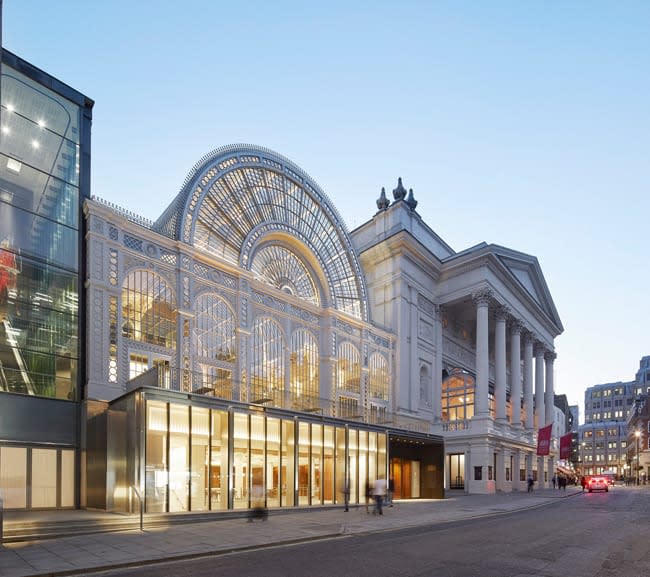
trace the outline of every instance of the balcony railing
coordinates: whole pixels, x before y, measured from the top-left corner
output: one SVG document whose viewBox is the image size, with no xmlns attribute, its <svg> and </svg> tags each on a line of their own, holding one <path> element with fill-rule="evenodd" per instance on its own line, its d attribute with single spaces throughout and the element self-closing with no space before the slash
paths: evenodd
<svg viewBox="0 0 650 577">
<path fill-rule="evenodd" d="M 387 407 L 375 405 L 371 410 L 364 410 L 360 407 L 352 414 L 343 406 L 337 408 L 333 400 L 306 394 L 297 395 L 290 392 L 273 389 L 262 389 L 258 387 L 254 398 L 245 399 L 240 397 L 238 384 L 231 379 L 177 368 L 155 367 L 131 379 L 127 384 L 127 390 L 131 391 L 141 387 L 150 387 L 186 393 L 209 396 L 231 401 L 241 401 L 253 404 L 331 417 L 336 417 L 355 422 L 386 426 L 399 429 L 425 433 L 431 433 L 431 425 L 429 421 L 411 416 L 390 412 Z"/>
</svg>

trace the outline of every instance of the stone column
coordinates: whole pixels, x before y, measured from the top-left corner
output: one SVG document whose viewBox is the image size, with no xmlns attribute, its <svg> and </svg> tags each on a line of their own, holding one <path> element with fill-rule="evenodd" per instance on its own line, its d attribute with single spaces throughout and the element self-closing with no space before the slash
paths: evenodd
<svg viewBox="0 0 650 577">
<path fill-rule="evenodd" d="M 532 431 L 534 428 L 534 413 L 533 390 L 533 339 L 530 333 L 526 332 L 524 339 L 524 401 L 526 412 L 526 421 L 525 428 Z M 527 474 L 532 470 L 528 467 Z"/>
<path fill-rule="evenodd" d="M 485 417 L 489 415 L 489 405 L 488 401 L 489 383 L 489 302 L 493 292 L 488 289 L 483 289 L 473 295 L 473 300 L 476 306 L 477 321 L 476 328 L 476 380 L 475 403 L 475 417 Z"/>
<path fill-rule="evenodd" d="M 496 310 L 495 345 L 495 391 L 496 413 L 496 419 L 501 422 L 505 422 L 507 418 L 506 403 L 506 321 L 508 317 L 509 311 L 506 307 L 499 306 Z"/>
<path fill-rule="evenodd" d="M 436 304 L 435 309 L 435 340 L 436 354 L 434 362 L 433 388 L 432 405 L 434 422 L 440 422 L 442 418 L 442 367 L 443 345 L 443 328 L 442 321 L 444 312 L 442 306 Z"/>
<path fill-rule="evenodd" d="M 515 426 L 521 426 L 521 399 L 522 395 L 521 370 L 521 344 L 520 339 L 521 335 L 522 325 L 519 321 L 515 320 L 511 324 L 510 330 L 511 338 L 511 368 L 510 372 L 511 376 L 511 396 L 512 416 L 511 423 Z"/>
<path fill-rule="evenodd" d="M 554 419 L 554 386 L 553 367 L 554 361 L 557 356 L 555 352 L 550 351 L 545 353 L 544 357 L 545 361 L 545 379 L 546 383 L 545 404 L 546 414 L 545 412 L 546 425 L 553 423 Z"/>
<path fill-rule="evenodd" d="M 545 424 L 545 417 L 544 380 L 544 354 L 545 350 L 541 343 L 537 343 L 534 350 L 535 358 L 535 414 L 537 418 L 537 429 L 542 428 Z"/>
</svg>

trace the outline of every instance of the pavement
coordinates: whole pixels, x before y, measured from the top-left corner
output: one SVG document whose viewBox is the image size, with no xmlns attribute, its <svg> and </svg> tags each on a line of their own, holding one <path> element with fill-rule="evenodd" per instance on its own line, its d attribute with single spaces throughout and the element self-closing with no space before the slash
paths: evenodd
<svg viewBox="0 0 650 577">
<path fill-rule="evenodd" d="M 518 510 L 541 507 L 582 493 L 580 487 L 569 487 L 565 490 L 539 489 L 531 493 L 523 492 L 501 493 L 490 495 L 470 495 L 449 491 L 444 499 L 395 501 L 394 506 L 384 508 L 383 516 L 368 514 L 364 505 L 351 507 L 347 513 L 340 507 L 269 510 L 268 520 L 249 522 L 242 512 L 215 513 L 192 516 L 162 516 L 144 515 L 141 531 L 139 515 L 120 515 L 94 511 L 4 512 L 0 546 L 0 577 L 57 577 L 215 555 L 279 545 L 419 526 L 448 523 L 472 518 L 503 515 Z"/>
</svg>

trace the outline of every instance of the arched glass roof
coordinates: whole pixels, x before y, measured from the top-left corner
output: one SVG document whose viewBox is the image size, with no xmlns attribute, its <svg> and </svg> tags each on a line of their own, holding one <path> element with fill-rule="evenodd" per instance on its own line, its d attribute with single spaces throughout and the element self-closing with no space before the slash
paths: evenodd
<svg viewBox="0 0 650 577">
<path fill-rule="evenodd" d="M 350 315 L 367 320 L 366 292 L 360 266 L 344 223 L 326 195 L 308 175 L 289 160 L 270 150 L 250 145 L 233 145 L 213 151 L 198 162 L 188 176 L 179 194 L 153 227 L 157 231 L 187 243 L 248 270 L 257 262 L 256 273 L 271 284 L 314 302 L 320 302 L 317 288 L 295 282 L 304 282 L 307 269 L 302 260 L 317 263 L 325 279 L 324 295 L 333 307 Z M 283 263 L 287 266 L 286 275 L 276 268 L 272 271 L 261 264 L 278 234 L 284 239 Z M 297 248 L 286 249 L 286 239 L 295 239 Z M 299 255 L 300 250 L 309 250 L 310 255 Z M 255 252 L 263 244 L 265 248 L 259 253 Z M 313 284 L 315 279 L 308 274 Z"/>
</svg>

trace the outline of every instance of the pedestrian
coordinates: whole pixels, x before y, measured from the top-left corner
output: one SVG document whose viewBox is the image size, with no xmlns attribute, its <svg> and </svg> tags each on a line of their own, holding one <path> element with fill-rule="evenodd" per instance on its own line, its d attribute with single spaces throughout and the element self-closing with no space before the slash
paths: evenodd
<svg viewBox="0 0 650 577">
<path fill-rule="evenodd" d="M 533 492 L 533 488 L 534 482 L 532 476 L 528 476 L 527 483 L 527 492 L 529 493 Z"/>
<path fill-rule="evenodd" d="M 268 511 L 266 507 L 264 489 L 260 483 L 253 486 L 251 493 L 251 509 L 248 521 L 251 522 L 255 519 L 259 519 L 266 521 L 268 517 Z"/>
<path fill-rule="evenodd" d="M 582 489 L 583 493 L 584 492 L 587 485 L 587 480 L 585 476 L 583 476 L 585 475 L 581 476 L 580 482 Z"/>
<path fill-rule="evenodd" d="M 558 479 L 557 478 L 555 475 L 553 475 L 552 480 L 553 489 L 556 489 L 556 484 Z M 559 489 L 559 484 L 558 487 Z"/>
<path fill-rule="evenodd" d="M 394 507 L 393 506 L 394 482 L 392 477 L 390 477 L 388 481 L 387 488 L 386 504 L 390 507 Z"/>
<path fill-rule="evenodd" d="M 370 502 L 373 498 L 373 489 L 372 484 L 368 481 L 366 484 L 365 492 L 366 508 L 366 512 L 369 513 L 370 511 L 369 506 Z"/>
<path fill-rule="evenodd" d="M 375 508 L 373 514 L 383 515 L 383 501 L 385 497 L 387 489 L 387 484 L 385 479 L 378 478 L 374 484 L 373 495 L 375 502 Z"/>
<path fill-rule="evenodd" d="M 347 512 L 349 511 L 350 489 L 350 484 L 349 479 L 346 478 L 343 489 L 344 498 L 344 502 L 345 506 L 344 511 Z"/>
<path fill-rule="evenodd" d="M 559 477 L 559 488 L 561 487 L 563 491 L 566 491 L 567 483 L 568 482 L 567 477 L 563 475 Z"/>
</svg>

